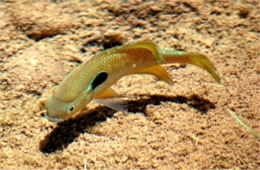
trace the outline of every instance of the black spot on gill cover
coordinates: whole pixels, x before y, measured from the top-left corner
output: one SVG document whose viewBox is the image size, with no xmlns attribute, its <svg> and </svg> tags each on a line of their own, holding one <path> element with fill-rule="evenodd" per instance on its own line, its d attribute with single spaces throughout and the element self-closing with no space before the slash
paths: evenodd
<svg viewBox="0 0 260 170">
<path fill-rule="evenodd" d="M 93 80 L 91 84 L 91 86 L 92 90 L 93 90 L 100 85 L 107 79 L 108 75 L 106 72 L 101 72 L 97 74 L 97 75 Z"/>
</svg>

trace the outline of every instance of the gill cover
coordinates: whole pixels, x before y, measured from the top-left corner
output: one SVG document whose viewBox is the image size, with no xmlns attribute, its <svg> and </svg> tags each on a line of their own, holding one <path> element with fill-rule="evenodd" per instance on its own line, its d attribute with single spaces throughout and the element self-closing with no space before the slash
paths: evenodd
<svg viewBox="0 0 260 170">
<path fill-rule="evenodd" d="M 53 97 L 49 98 L 47 102 L 47 113 L 45 117 L 50 121 L 56 122 L 60 122 L 68 119 L 83 108 L 93 99 L 93 91 L 106 80 L 108 76 L 106 72 L 101 72 L 96 76 L 85 90 L 81 92 L 79 96 L 74 100 L 70 102 L 68 102 L 62 101 Z"/>
<path fill-rule="evenodd" d="M 108 75 L 106 72 L 100 72 L 100 74 L 99 72 L 95 78 L 94 78 L 90 84 L 89 88 L 93 90 L 95 89 L 100 85 L 107 79 Z"/>
</svg>

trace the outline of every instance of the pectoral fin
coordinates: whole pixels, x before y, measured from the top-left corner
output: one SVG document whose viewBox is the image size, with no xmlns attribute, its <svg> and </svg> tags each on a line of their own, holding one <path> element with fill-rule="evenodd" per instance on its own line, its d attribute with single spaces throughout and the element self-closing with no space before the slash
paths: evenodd
<svg viewBox="0 0 260 170">
<path fill-rule="evenodd" d="M 108 107 L 118 111 L 127 111 L 128 109 L 128 104 L 127 102 L 122 100 L 122 96 L 120 95 L 110 87 L 109 87 L 100 94 L 96 96 L 95 97 L 95 101 L 99 103 L 107 106 Z"/>
<path fill-rule="evenodd" d="M 109 98 L 107 99 L 95 99 L 95 101 L 108 107 L 117 111 L 128 111 L 128 102 L 123 100 L 120 98 Z"/>
<path fill-rule="evenodd" d="M 154 65 L 156 66 L 152 66 L 144 69 L 139 70 L 134 73 L 139 74 L 149 74 L 153 75 L 162 80 L 171 85 L 173 84 L 173 82 L 170 76 L 166 70 L 161 66 L 159 65 Z"/>
<path fill-rule="evenodd" d="M 95 98 L 100 99 L 112 98 L 117 97 L 121 97 L 119 94 L 110 87 L 108 88 L 101 93 L 96 96 L 95 97 Z"/>
</svg>

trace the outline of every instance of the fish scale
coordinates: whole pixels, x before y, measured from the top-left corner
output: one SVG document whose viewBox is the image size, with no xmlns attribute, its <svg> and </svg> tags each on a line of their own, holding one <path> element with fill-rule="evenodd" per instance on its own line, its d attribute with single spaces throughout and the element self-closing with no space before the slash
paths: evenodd
<svg viewBox="0 0 260 170">
<path fill-rule="evenodd" d="M 123 76 L 133 74 L 150 74 L 155 76 L 169 84 L 173 83 L 169 75 L 161 65 L 162 64 L 179 63 L 195 65 L 205 70 L 219 83 L 220 81 L 220 77 L 216 69 L 210 60 L 205 55 L 198 53 L 179 51 L 167 48 L 161 48 L 154 43 L 147 41 L 138 42 L 129 44 L 108 49 L 96 55 L 86 62 L 80 65 L 69 73 L 55 89 L 53 95 L 47 100 L 47 112 L 46 117 L 48 120 L 58 122 L 66 120 L 72 117 L 89 103 L 93 99 L 98 99 L 103 104 L 113 107 L 113 105 L 103 101 L 103 99 L 111 98 L 120 96 L 110 87 Z"/>
</svg>

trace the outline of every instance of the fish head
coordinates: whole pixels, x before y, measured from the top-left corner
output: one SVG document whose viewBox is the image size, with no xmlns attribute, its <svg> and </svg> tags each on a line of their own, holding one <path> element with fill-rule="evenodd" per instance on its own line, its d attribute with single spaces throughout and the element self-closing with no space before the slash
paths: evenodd
<svg viewBox="0 0 260 170">
<path fill-rule="evenodd" d="M 45 116 L 46 119 L 53 122 L 61 122 L 67 120 L 72 117 L 89 103 L 93 98 L 93 91 L 83 91 L 75 100 L 69 101 L 64 101 L 55 97 L 55 96 L 50 97 L 47 102 L 47 112 Z"/>
<path fill-rule="evenodd" d="M 69 97 L 63 97 L 66 96 L 62 94 L 72 91 L 72 89 L 62 90 L 60 90 L 65 88 L 61 88 L 63 87 L 53 89 L 55 90 L 52 97 L 48 99 L 47 104 L 47 114 L 44 116 L 50 121 L 57 122 L 61 122 L 68 119 L 72 117 L 78 112 L 82 109 L 92 100 L 97 88 L 98 87 L 107 79 L 108 75 L 106 72 L 102 72 L 95 74 L 95 76 L 91 79 L 93 79 L 90 83 L 86 85 L 87 88 L 78 93 L 73 97 L 67 98 Z"/>
</svg>

